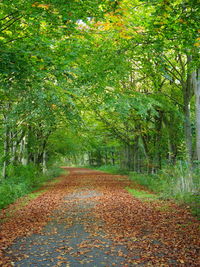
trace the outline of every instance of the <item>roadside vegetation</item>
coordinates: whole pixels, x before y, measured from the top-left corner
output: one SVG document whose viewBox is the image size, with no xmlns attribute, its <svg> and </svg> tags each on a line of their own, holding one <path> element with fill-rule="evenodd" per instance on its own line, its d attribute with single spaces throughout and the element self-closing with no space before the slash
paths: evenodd
<svg viewBox="0 0 200 267">
<path fill-rule="evenodd" d="M 9 178 L 3 181 L 0 185 L 0 209 L 4 208 L 19 198 L 24 196 L 32 192 L 39 188 L 45 184 L 45 182 L 49 181 L 58 176 L 63 172 L 60 168 L 56 168 L 56 166 L 52 166 L 44 175 L 36 166 L 32 165 L 28 165 L 26 166 L 20 166 L 16 167 L 10 166 L 9 171 Z M 30 194 L 31 198 L 38 195 L 33 193 L 31 194 L 33 195 Z"/>
<path fill-rule="evenodd" d="M 99 167 L 92 167 L 94 169 L 102 171 L 113 174 L 117 174 L 128 175 L 130 180 L 131 180 L 137 184 L 144 186 L 144 191 L 136 188 L 126 188 L 131 194 L 140 199 L 145 200 L 153 201 L 158 199 L 169 200 L 173 200 L 182 205 L 189 206 L 193 215 L 197 216 L 200 220 L 200 175 L 198 167 L 193 172 L 193 180 L 194 182 L 192 191 L 188 191 L 184 184 L 185 178 L 186 180 L 190 173 L 186 165 L 185 167 L 181 166 L 180 168 L 181 161 L 178 166 L 168 166 L 164 168 L 155 174 L 141 173 L 134 172 L 121 169 L 119 166 L 107 165 L 103 165 Z"/>
</svg>

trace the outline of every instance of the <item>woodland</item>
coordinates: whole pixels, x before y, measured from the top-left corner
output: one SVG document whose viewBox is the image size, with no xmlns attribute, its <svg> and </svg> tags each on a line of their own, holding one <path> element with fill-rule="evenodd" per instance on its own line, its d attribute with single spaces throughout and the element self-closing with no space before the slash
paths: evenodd
<svg viewBox="0 0 200 267">
<path fill-rule="evenodd" d="M 4 0 L 0 2 L 0 147 L 0 208 L 4 207 L 19 197 L 32 190 L 51 176 L 57 175 L 57 166 L 63 165 L 74 166 L 86 166 L 109 171 L 113 173 L 129 173 L 131 178 L 168 198 L 175 197 L 191 204 L 195 213 L 198 213 L 200 174 L 200 63 L 199 59 L 200 35 L 200 6 L 198 0 L 70 0 L 55 0 L 33 1 L 17 0 L 13 1 Z"/>
</svg>

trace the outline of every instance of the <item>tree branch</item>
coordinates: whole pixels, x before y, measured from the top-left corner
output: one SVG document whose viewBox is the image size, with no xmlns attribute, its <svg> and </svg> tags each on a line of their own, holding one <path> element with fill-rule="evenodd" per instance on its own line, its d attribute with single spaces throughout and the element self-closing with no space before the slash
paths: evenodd
<svg viewBox="0 0 200 267">
<path fill-rule="evenodd" d="M 170 65 L 173 69 L 173 70 L 177 71 L 176 72 L 180 77 L 179 79 L 176 75 L 176 79 L 180 80 L 184 79 L 183 78 L 181 74 L 171 62 L 164 54 L 163 56 L 165 59 Z"/>
<path fill-rule="evenodd" d="M 27 35 L 24 35 L 26 36 L 16 38 L 3 43 L 3 45 L 4 45 L 8 43 L 13 42 L 24 38 L 31 37 Z"/>
<path fill-rule="evenodd" d="M 13 20 L 15 21 L 13 21 L 8 25 L 2 29 L 1 28 L 0 32 L 6 31 L 5 30 L 14 24 L 14 23 L 22 18 L 22 16 L 19 17 L 15 19 Z"/>
<path fill-rule="evenodd" d="M 4 20 L 9 17 L 17 13 L 18 13 L 20 12 L 16 11 L 11 13 L 10 14 L 5 16 L 6 17 L 1 18 L 0 21 Z"/>
</svg>

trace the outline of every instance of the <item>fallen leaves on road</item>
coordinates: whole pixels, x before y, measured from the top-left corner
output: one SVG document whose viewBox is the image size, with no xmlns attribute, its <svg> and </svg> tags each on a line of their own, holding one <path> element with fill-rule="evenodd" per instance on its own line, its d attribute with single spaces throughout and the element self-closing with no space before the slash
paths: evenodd
<svg viewBox="0 0 200 267">
<path fill-rule="evenodd" d="M 30 235 L 33 233 L 40 233 L 42 228 L 51 220 L 50 216 L 54 210 L 61 209 L 63 204 L 76 207 L 76 199 L 66 199 L 67 196 L 83 188 L 87 188 L 87 190 L 95 190 L 102 193 L 96 197 L 92 196 L 88 198 L 87 193 L 80 196 L 82 198 L 87 198 L 88 203 L 96 200 L 97 204 L 92 210 L 88 209 L 88 217 L 90 213 L 95 219 L 91 222 L 84 221 L 84 227 L 90 234 L 90 242 L 87 240 L 77 245 L 79 248 L 76 257 L 87 255 L 91 249 L 107 248 L 106 253 L 111 254 L 116 250 L 117 246 L 124 246 L 128 249 L 126 252 L 119 249 L 117 253 L 119 257 L 123 257 L 126 261 L 123 266 L 131 266 L 135 264 L 143 264 L 146 266 L 200 266 L 199 251 L 200 246 L 199 239 L 199 223 L 190 213 L 186 208 L 181 208 L 171 201 L 165 202 L 157 200 L 150 202 L 144 202 L 130 195 L 124 188 L 128 186 L 133 186 L 129 180 L 124 176 L 111 175 L 85 169 L 67 168 L 70 172 L 68 176 L 63 176 L 59 183 L 54 184 L 50 184 L 46 191 L 30 202 L 26 205 L 16 210 L 11 217 L 5 220 L 7 212 L 11 212 L 16 204 L 11 205 L 0 213 L 0 218 L 2 221 L 0 235 L 0 266 L 13 266 L 13 263 L 9 257 L 4 255 L 4 251 L 14 242 L 17 237 Z M 59 220 L 64 223 L 67 230 L 73 223 L 73 219 L 60 216 Z M 62 253 L 72 253 L 72 248 L 64 245 L 56 249 Z M 62 255 L 57 257 L 58 261 L 57 266 L 64 264 L 70 266 Z M 110 240 L 112 240 L 112 244 L 101 241 L 97 238 L 102 233 Z M 57 234 L 56 229 L 52 229 L 50 234 Z M 90 262 L 90 256 L 87 257 L 85 263 Z M 110 266 L 115 266 L 115 263 L 110 263 Z M 100 220 L 104 224 L 97 224 Z M 144 190 L 144 188 L 137 186 L 139 189 Z M 169 208 L 161 208 L 165 206 Z"/>
</svg>

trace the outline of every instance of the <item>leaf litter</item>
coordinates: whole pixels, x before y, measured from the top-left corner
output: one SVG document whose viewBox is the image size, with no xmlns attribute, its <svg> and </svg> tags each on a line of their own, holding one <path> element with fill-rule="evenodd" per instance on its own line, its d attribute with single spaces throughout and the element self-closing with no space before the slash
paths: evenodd
<svg viewBox="0 0 200 267">
<path fill-rule="evenodd" d="M 1 224 L 0 239 L 0 266 L 118 266 L 200 266 L 199 250 L 200 246 L 199 237 L 199 221 L 192 216 L 189 210 L 169 201 L 164 202 L 159 200 L 149 202 L 145 202 L 129 194 L 125 188 L 135 186 L 125 176 L 113 175 L 87 169 L 73 168 L 66 168 L 71 174 L 63 176 L 59 183 L 49 185 L 43 193 L 20 208 L 14 208 L 16 204 L 11 205 L 0 213 Z M 6 220 L 6 213 L 10 212 L 15 210 L 11 217 Z M 145 188 L 137 186 L 137 190 Z M 164 204 L 167 208 L 162 208 Z"/>
</svg>

